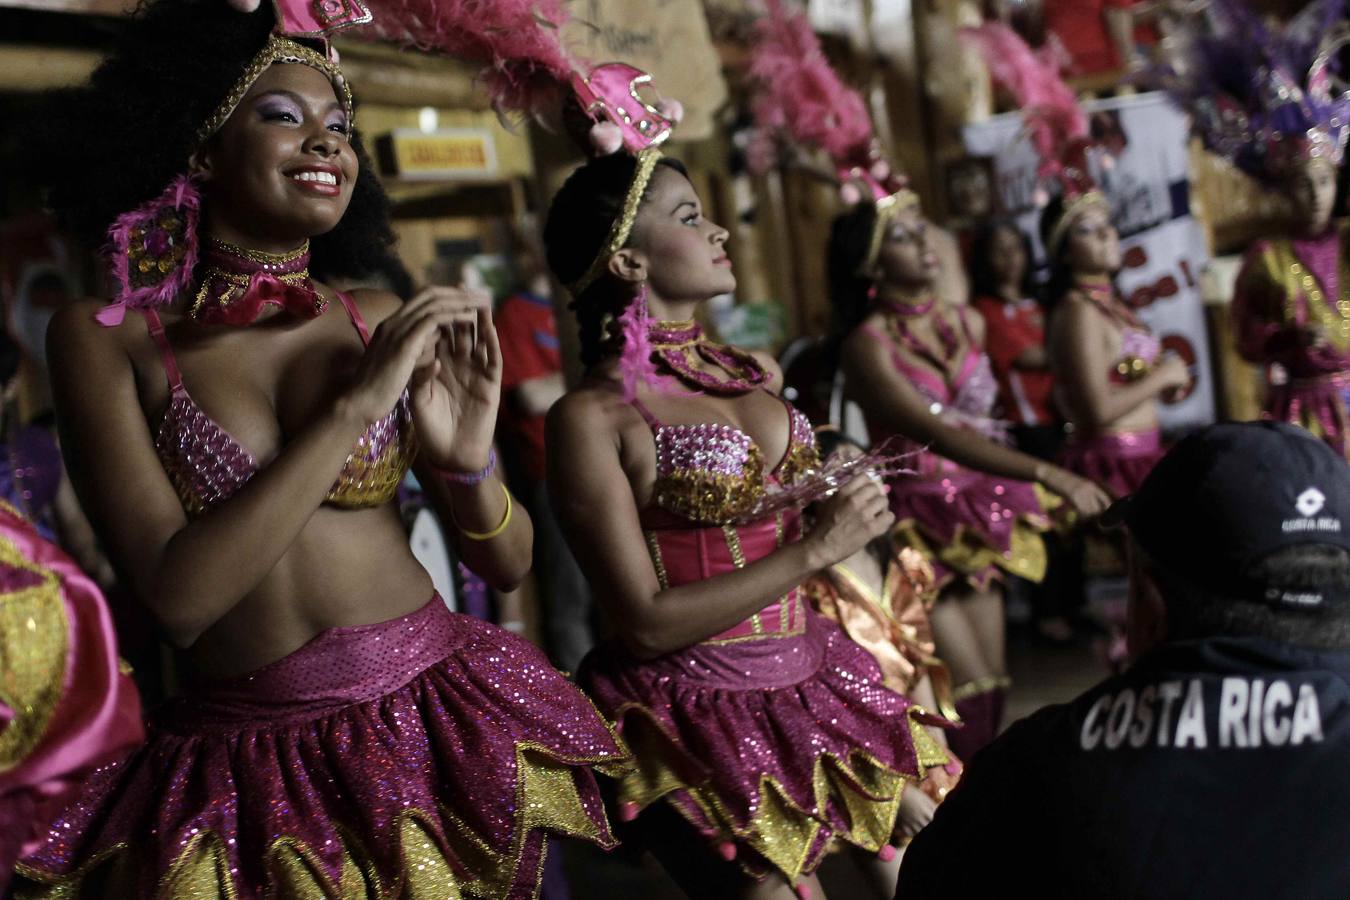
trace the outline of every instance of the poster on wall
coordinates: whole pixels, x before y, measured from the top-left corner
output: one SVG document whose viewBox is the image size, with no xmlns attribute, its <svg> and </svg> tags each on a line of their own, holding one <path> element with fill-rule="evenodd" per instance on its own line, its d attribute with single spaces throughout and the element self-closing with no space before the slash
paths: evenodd
<svg viewBox="0 0 1350 900">
<path fill-rule="evenodd" d="M 1155 93 L 1096 101 L 1085 105 L 1095 140 L 1109 151 L 1115 163 L 1093 173 L 1110 201 L 1113 219 L 1121 235 L 1124 265 L 1117 279 L 1123 297 L 1162 340 L 1165 349 L 1176 353 L 1192 368 L 1193 388 L 1183 397 L 1160 408 L 1163 431 L 1173 434 L 1205 425 L 1214 420 L 1214 391 L 1204 311 L 1200 291 L 1200 275 L 1209 260 L 1202 230 L 1191 214 L 1187 144 L 1189 132 L 1187 119 L 1160 94 Z M 1035 202 L 1038 159 L 1024 133 L 1020 115 L 1013 112 L 964 127 L 964 144 L 968 155 L 988 160 L 1001 208 L 1030 236 L 1038 259 L 1045 262 L 1039 236 L 1040 209 Z"/>
</svg>

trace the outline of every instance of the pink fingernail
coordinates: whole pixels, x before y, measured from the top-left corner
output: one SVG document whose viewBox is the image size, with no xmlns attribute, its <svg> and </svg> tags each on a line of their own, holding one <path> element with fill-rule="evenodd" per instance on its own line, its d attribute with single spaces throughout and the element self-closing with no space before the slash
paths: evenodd
<svg viewBox="0 0 1350 900">
<path fill-rule="evenodd" d="M 619 818 L 621 821 L 630 822 L 636 819 L 640 811 L 640 807 L 635 803 L 630 801 L 622 803 L 619 808 Z"/>
<path fill-rule="evenodd" d="M 811 887 L 807 884 L 803 883 L 795 886 L 795 891 L 802 900 L 809 900 L 812 895 Z"/>
<path fill-rule="evenodd" d="M 883 862 L 889 862 L 895 859 L 897 852 L 896 847 L 889 845 L 884 845 L 878 853 L 879 859 Z"/>
<path fill-rule="evenodd" d="M 737 855 L 737 849 L 734 843 L 727 841 L 719 844 L 718 849 L 719 855 L 725 860 L 729 862 L 735 859 Z"/>
</svg>

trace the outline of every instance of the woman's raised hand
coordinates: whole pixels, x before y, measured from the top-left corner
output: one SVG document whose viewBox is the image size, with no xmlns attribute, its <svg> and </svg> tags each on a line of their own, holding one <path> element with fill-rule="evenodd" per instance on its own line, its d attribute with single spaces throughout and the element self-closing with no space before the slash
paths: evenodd
<svg viewBox="0 0 1350 900">
<path fill-rule="evenodd" d="M 459 324 L 476 323 L 477 308 L 489 301 L 466 297 L 464 292 L 446 288 L 429 288 L 401 307 L 376 327 L 355 375 L 354 381 L 345 398 L 354 412 L 368 425 L 388 415 L 408 388 L 416 371 L 432 367 L 436 359 L 436 345 L 443 332 Z"/>
<path fill-rule="evenodd" d="M 423 453 L 433 466 L 451 471 L 474 472 L 486 466 L 494 437 L 501 391 L 502 357 L 491 309 L 491 295 L 484 289 L 430 288 L 426 293 L 435 292 L 455 311 L 451 323 L 442 326 L 430 351 L 414 374 L 411 394 L 413 415 Z"/>
<path fill-rule="evenodd" d="M 804 541 L 811 555 L 811 568 L 822 569 L 848 558 L 876 538 L 886 534 L 894 522 L 894 515 L 890 512 L 887 494 L 882 484 L 872 476 L 864 474 L 857 476 L 832 496 L 820 504 L 813 527 Z"/>
</svg>

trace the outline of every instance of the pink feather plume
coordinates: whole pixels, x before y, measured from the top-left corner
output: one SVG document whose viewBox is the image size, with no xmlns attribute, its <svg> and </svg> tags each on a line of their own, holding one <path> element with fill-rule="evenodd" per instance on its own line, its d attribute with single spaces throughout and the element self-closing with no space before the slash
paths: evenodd
<svg viewBox="0 0 1350 900">
<path fill-rule="evenodd" d="M 630 402 L 635 398 L 638 385 L 644 383 L 651 385 L 658 385 L 658 371 L 651 358 L 653 351 L 649 335 L 649 320 L 645 290 L 629 303 L 619 318 L 623 342 L 623 347 L 618 366 L 622 381 L 625 400 Z"/>
<path fill-rule="evenodd" d="M 1048 45 L 1044 54 L 1035 52 L 1013 30 L 999 23 L 987 22 L 980 26 L 962 28 L 959 33 L 962 41 L 980 53 L 994 81 L 1008 91 L 1022 111 L 1032 144 L 1041 160 L 1038 176 L 1045 179 L 1058 174 L 1063 165 L 1063 157 L 1070 146 L 1088 137 L 1088 123 L 1073 91 L 1060 76 L 1061 65 L 1053 45 Z"/>
<path fill-rule="evenodd" d="M 193 176 L 181 175 L 174 179 L 160 196 L 133 211 L 119 215 L 108 231 L 108 244 L 105 249 L 118 290 L 116 299 L 95 316 L 105 326 L 119 325 L 128 309 L 157 308 L 171 303 L 190 288 L 198 256 L 197 226 L 200 208 L 200 199 Z M 149 244 L 151 260 L 167 258 L 175 242 L 182 242 L 182 259 L 160 278 L 148 278 L 132 272 L 131 251 L 133 245 Z M 175 228 L 162 227 L 166 219 L 175 222 Z"/>
<path fill-rule="evenodd" d="M 785 137 L 801 146 L 823 150 L 840 165 L 866 164 L 873 137 L 873 126 L 861 95 L 842 81 L 827 60 L 804 11 L 789 11 L 785 0 L 766 0 L 767 15 L 756 22 L 749 71 L 755 86 L 751 109 L 757 128 L 756 141 L 762 144 L 751 148 L 748 157 L 759 164 L 777 156 L 761 143 L 772 143 Z"/>
<path fill-rule="evenodd" d="M 569 82 L 574 65 L 560 38 L 561 27 L 570 18 L 561 0 L 384 0 L 378 6 L 373 24 L 361 30 L 367 35 L 414 46 L 421 50 L 438 52 L 484 66 L 482 77 L 496 110 L 535 114 L 555 106 L 559 90 Z"/>
</svg>

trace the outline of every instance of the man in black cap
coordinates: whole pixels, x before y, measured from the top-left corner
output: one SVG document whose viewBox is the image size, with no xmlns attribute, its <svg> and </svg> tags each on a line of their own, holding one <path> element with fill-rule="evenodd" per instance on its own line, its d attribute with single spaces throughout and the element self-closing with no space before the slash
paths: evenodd
<svg viewBox="0 0 1350 900">
<path fill-rule="evenodd" d="M 1126 631 L 1134 665 L 1070 703 L 1047 708 L 1013 726 L 971 761 L 963 780 L 907 849 L 896 898 L 998 897 L 1011 890 L 1064 898 L 1350 898 L 1350 467 L 1322 442 L 1284 423 L 1216 424 L 1179 442 L 1138 489 L 1107 514 L 1129 531 L 1130 593 Z"/>
</svg>

